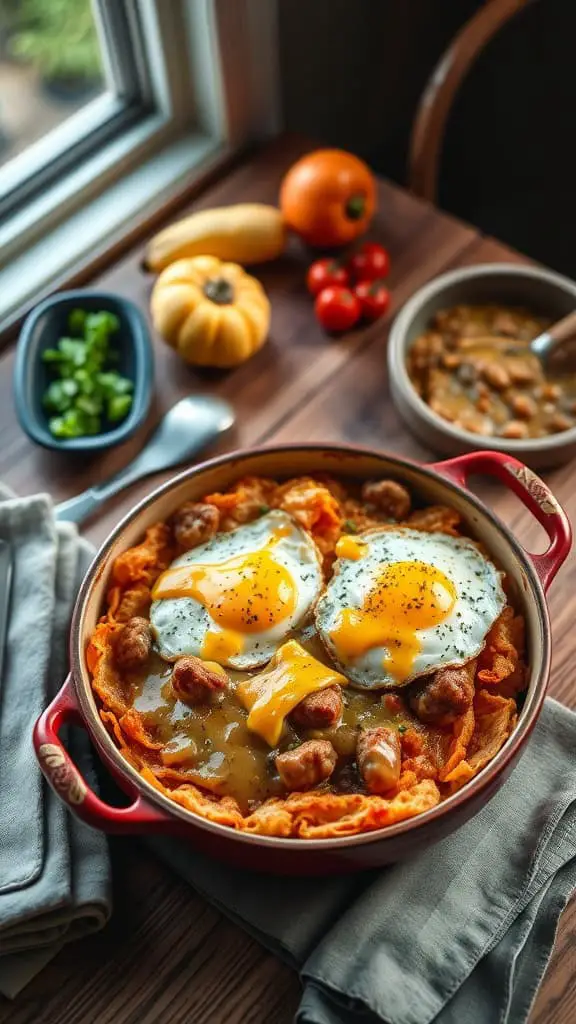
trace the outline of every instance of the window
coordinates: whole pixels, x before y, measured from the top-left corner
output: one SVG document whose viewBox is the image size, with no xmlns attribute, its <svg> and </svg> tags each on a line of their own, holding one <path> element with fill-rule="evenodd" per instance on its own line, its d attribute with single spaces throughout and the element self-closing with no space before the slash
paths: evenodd
<svg viewBox="0 0 576 1024">
<path fill-rule="evenodd" d="M 90 0 L 10 0 L 0 0 L 0 168 L 8 162 L 107 91 L 101 48 Z"/>
<path fill-rule="evenodd" d="M 100 256 L 109 245 L 151 215 L 171 194 L 222 160 L 232 149 L 276 127 L 275 42 L 275 0 L 0 0 L 0 328 L 6 327 L 40 296 Z"/>
<path fill-rule="evenodd" d="M 129 5 L 83 0 L 0 0 L 0 215 L 10 214 L 50 183 L 58 179 L 85 155 L 151 111 L 150 76 L 135 7 L 130 18 Z"/>
</svg>

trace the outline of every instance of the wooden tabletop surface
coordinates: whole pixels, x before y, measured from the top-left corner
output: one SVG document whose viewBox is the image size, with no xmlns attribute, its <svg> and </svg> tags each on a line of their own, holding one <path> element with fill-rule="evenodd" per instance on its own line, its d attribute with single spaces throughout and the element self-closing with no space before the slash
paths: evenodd
<svg viewBox="0 0 576 1024">
<path fill-rule="evenodd" d="M 273 312 L 270 341 L 255 358 L 231 373 L 200 375 L 186 368 L 157 337 L 154 341 L 156 391 L 147 427 L 120 449 L 90 460 L 49 453 L 31 443 L 17 425 L 12 400 L 12 351 L 0 356 L 0 478 L 22 495 L 47 490 L 58 500 L 71 496 L 127 463 L 140 448 L 148 430 L 177 399 L 191 392 L 218 393 L 231 401 L 236 413 L 237 427 L 213 452 L 274 441 L 339 440 L 370 445 L 426 461 L 433 455 L 418 444 L 400 423 L 388 396 L 386 365 L 387 332 L 396 310 L 426 281 L 449 268 L 489 261 L 523 261 L 521 256 L 384 181 L 379 185 L 379 208 L 370 235 L 390 249 L 393 304 L 386 319 L 334 341 L 318 327 L 303 282 L 309 256 L 295 243 L 285 257 L 265 267 L 259 275 L 271 299 Z M 183 1024 L 290 1024 L 299 999 L 298 977 L 173 876 L 136 839 L 112 839 L 115 911 L 104 932 L 66 947 L 14 1002 L 0 1001 L 0 1024 Z M 193 205 L 197 208 L 249 200 L 275 203 L 282 173 L 310 144 L 301 139 L 283 138 L 266 148 L 207 189 Z M 529 1024 L 572 1024 L 576 1016 L 576 901 L 563 915 L 553 958 Z M 576 577 L 574 559 L 568 560 L 549 593 L 555 652 L 550 692 L 566 704 L 576 706 L 571 670 L 576 647 L 571 601 Z M 140 270 L 141 247 L 124 258 L 94 283 L 134 299 L 146 312 L 152 279 Z M 533 551 L 544 549 L 540 529 L 514 498 L 493 488 L 482 493 Z M 98 544 L 123 513 L 169 473 L 134 486 L 109 504 L 84 534 Z M 547 475 L 548 482 L 571 516 L 576 517 L 575 469 L 569 465 Z"/>
</svg>

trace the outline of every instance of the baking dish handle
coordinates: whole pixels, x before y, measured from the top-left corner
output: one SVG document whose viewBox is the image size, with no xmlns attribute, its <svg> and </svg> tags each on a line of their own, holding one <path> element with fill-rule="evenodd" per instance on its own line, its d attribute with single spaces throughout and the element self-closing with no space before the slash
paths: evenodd
<svg viewBox="0 0 576 1024">
<path fill-rule="evenodd" d="M 544 589 L 547 589 L 570 551 L 572 539 L 572 531 L 567 515 L 545 483 L 529 468 L 511 455 L 487 450 L 474 452 L 428 466 L 434 471 L 460 485 L 466 487 L 468 478 L 471 474 L 485 474 L 497 478 L 515 493 L 544 528 L 550 540 L 550 545 L 543 554 L 527 553 L 533 564 Z"/>
<path fill-rule="evenodd" d="M 170 825 L 170 819 L 166 814 L 146 803 L 135 787 L 132 794 L 135 799 L 128 807 L 117 808 L 102 801 L 89 786 L 60 740 L 59 733 L 62 726 L 69 723 L 86 728 L 75 697 L 72 676 L 69 675 L 57 695 L 36 722 L 33 731 L 33 743 L 40 767 L 49 784 L 59 797 L 68 805 L 69 809 L 90 826 L 103 831 L 114 833 L 159 832 Z"/>
</svg>

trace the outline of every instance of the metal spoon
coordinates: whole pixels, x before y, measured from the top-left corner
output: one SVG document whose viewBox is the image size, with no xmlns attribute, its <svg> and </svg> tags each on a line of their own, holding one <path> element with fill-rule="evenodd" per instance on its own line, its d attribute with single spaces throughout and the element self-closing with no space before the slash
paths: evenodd
<svg viewBox="0 0 576 1024">
<path fill-rule="evenodd" d="M 554 324 L 530 342 L 530 350 L 535 355 L 544 363 L 562 346 L 567 342 L 576 340 L 576 312 L 572 312 L 559 321 Z"/>
<path fill-rule="evenodd" d="M 218 398 L 206 396 L 190 396 L 176 403 L 162 419 L 146 445 L 132 462 L 107 480 L 56 506 L 55 515 L 57 519 L 80 523 L 95 512 L 109 498 L 133 482 L 155 472 L 175 466 L 187 460 L 219 435 L 231 427 L 234 421 L 233 411 L 229 404 Z"/>
<path fill-rule="evenodd" d="M 576 341 L 576 312 L 572 312 L 548 328 L 530 342 L 528 347 L 524 346 L 520 347 L 514 339 L 501 336 L 473 337 L 461 339 L 459 346 L 469 352 L 473 352 L 488 347 L 495 347 L 505 355 L 524 354 L 528 350 L 540 360 L 544 366 L 553 355 L 559 354 L 563 346 L 570 342 Z"/>
</svg>

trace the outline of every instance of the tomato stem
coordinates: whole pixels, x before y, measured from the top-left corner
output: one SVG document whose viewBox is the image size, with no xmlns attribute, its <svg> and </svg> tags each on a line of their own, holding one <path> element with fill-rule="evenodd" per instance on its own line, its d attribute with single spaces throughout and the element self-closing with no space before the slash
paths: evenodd
<svg viewBox="0 0 576 1024">
<path fill-rule="evenodd" d="M 361 219 L 365 212 L 366 200 L 364 195 L 357 194 L 350 197 L 347 201 L 345 207 L 346 216 L 351 220 L 357 220 Z"/>
<path fill-rule="evenodd" d="M 382 287 L 386 287 L 385 278 L 377 278 L 370 282 L 369 293 L 373 295 L 377 294 Z"/>
</svg>

